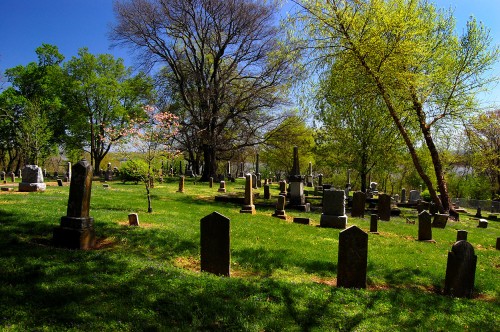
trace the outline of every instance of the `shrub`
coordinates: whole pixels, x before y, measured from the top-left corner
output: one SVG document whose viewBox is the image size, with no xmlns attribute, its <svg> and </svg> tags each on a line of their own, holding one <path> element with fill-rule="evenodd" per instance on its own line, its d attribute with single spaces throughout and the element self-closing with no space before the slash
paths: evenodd
<svg viewBox="0 0 500 332">
<path fill-rule="evenodd" d="M 146 162 L 140 159 L 136 159 L 134 160 L 130 160 L 123 164 L 120 169 L 120 177 L 123 182 L 132 181 L 136 183 L 143 180 L 147 174 L 148 166 Z"/>
</svg>

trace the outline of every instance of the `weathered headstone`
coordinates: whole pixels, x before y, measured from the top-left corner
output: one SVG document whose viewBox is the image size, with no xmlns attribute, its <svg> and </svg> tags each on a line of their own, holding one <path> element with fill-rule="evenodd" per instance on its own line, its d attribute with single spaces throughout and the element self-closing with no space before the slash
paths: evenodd
<svg viewBox="0 0 500 332">
<path fill-rule="evenodd" d="M 468 233 L 466 230 L 457 230 L 457 234 L 456 241 L 460 241 L 462 240 L 467 241 L 467 237 Z"/>
<path fill-rule="evenodd" d="M 287 194 L 287 184 L 285 180 L 283 180 L 279 182 L 280 193 L 278 194 L 281 195 L 286 196 Z"/>
<path fill-rule="evenodd" d="M 401 203 L 406 203 L 406 189 L 404 188 L 402 188 L 401 193 Z"/>
<path fill-rule="evenodd" d="M 270 199 L 271 197 L 270 191 L 270 187 L 269 184 L 265 184 L 264 187 L 264 199 Z"/>
<path fill-rule="evenodd" d="M 477 257 L 474 253 L 474 249 L 471 244 L 463 240 L 455 243 L 448 255 L 445 281 L 444 294 L 456 297 L 464 297 L 468 298 L 472 297 L 473 290 L 474 286 L 476 265 L 477 263 Z"/>
<path fill-rule="evenodd" d="M 139 221 L 138 214 L 136 213 L 132 213 L 128 215 L 129 226 L 139 226 Z"/>
<path fill-rule="evenodd" d="M 219 192 L 225 193 L 226 191 L 226 185 L 225 181 L 220 181 L 220 183 L 218 191 Z"/>
<path fill-rule="evenodd" d="M 1 180 L 1 181 L 5 181 L 6 179 L 6 173 L 7 172 L 4 171 L 0 172 Z"/>
<path fill-rule="evenodd" d="M 298 149 L 296 145 L 293 149 L 293 165 L 292 170 L 289 176 L 289 182 L 290 180 L 289 189 L 289 193 L 290 205 L 295 206 L 305 206 L 304 183 L 303 184 L 304 177 L 300 173 L 300 169 Z"/>
<path fill-rule="evenodd" d="M 379 218 L 377 214 L 371 214 L 370 223 L 370 233 L 378 234 L 378 220 Z"/>
<path fill-rule="evenodd" d="M 185 178 L 184 176 L 180 176 L 179 179 L 179 187 L 177 192 L 182 193 L 184 193 L 185 183 Z"/>
<path fill-rule="evenodd" d="M 366 199 L 366 195 L 364 192 L 358 191 L 353 193 L 352 205 L 351 214 L 352 217 L 359 217 L 364 218 Z"/>
<path fill-rule="evenodd" d="M 294 217 L 293 219 L 293 223 L 303 224 L 305 225 L 309 225 L 310 223 L 310 218 L 300 217 Z"/>
<path fill-rule="evenodd" d="M 418 240 L 421 241 L 433 241 L 432 237 L 432 233 L 431 216 L 428 211 L 424 210 L 418 216 Z"/>
<path fill-rule="evenodd" d="M 482 212 L 481 207 L 478 207 L 476 212 L 475 217 L 480 218 L 482 218 Z"/>
<path fill-rule="evenodd" d="M 391 199 L 390 195 L 386 194 L 380 194 L 378 197 L 378 203 L 377 208 L 379 219 L 385 221 L 390 221 L 391 213 Z"/>
<path fill-rule="evenodd" d="M 487 228 L 488 226 L 488 220 L 484 219 L 479 219 L 479 222 L 477 227 L 480 228 Z"/>
<path fill-rule="evenodd" d="M 74 249 L 91 249 L 95 244 L 95 233 L 93 224 L 94 220 L 89 215 L 92 181 L 92 166 L 84 159 L 74 165 L 72 169 L 72 178 L 70 184 L 67 212 L 66 216 L 61 218 L 59 227 L 54 228 L 53 239 L 56 246 Z"/>
<path fill-rule="evenodd" d="M 10 173 L 11 181 L 13 184 L 15 181 L 15 173 L 13 172 Z M 43 177 L 43 172 L 42 175 Z"/>
<path fill-rule="evenodd" d="M 346 228 L 347 221 L 347 217 L 345 214 L 345 194 L 343 190 L 325 190 L 323 193 L 323 209 L 322 214 L 320 220 L 320 227 L 328 227 L 342 229 Z"/>
<path fill-rule="evenodd" d="M 214 211 L 213 213 L 205 217 L 200 220 L 200 247 L 201 271 L 212 273 L 218 275 L 230 277 L 230 219 Z"/>
<path fill-rule="evenodd" d="M 255 206 L 253 203 L 252 181 L 255 175 L 249 174 L 246 175 L 245 192 L 244 201 L 244 205 L 240 211 L 240 213 L 247 213 L 254 214 L 256 213 Z"/>
<path fill-rule="evenodd" d="M 286 197 L 282 195 L 279 195 L 278 198 L 276 206 L 275 212 L 272 216 L 282 219 L 286 220 L 286 214 L 285 209 Z"/>
<path fill-rule="evenodd" d="M 111 163 L 108 163 L 106 172 L 105 173 L 105 181 L 109 181 L 113 180 L 113 172 L 112 168 Z"/>
<path fill-rule="evenodd" d="M 19 183 L 19 192 L 26 192 L 45 191 L 46 185 L 44 182 L 42 171 L 37 165 L 26 165 L 22 171 L 22 182 Z"/>
<path fill-rule="evenodd" d="M 254 174 L 249 175 L 251 176 L 252 183 L 252 187 L 253 189 L 257 189 L 257 176 L 258 175 Z"/>
<path fill-rule="evenodd" d="M 352 226 L 347 229 L 340 232 L 339 235 L 339 239 L 337 275 L 337 287 L 354 288 L 366 288 L 367 265 L 368 249 L 368 234 L 364 232 L 356 226 Z"/>
<path fill-rule="evenodd" d="M 323 185 L 323 174 L 319 174 L 318 177 L 318 187 L 322 187 Z"/>
<path fill-rule="evenodd" d="M 309 187 L 313 187 L 313 175 L 312 166 L 312 162 L 309 162 L 308 175 L 307 173 L 306 182 L 306 186 Z"/>
<path fill-rule="evenodd" d="M 63 186 L 63 182 L 62 179 L 58 179 L 56 180 L 58 185 L 59 186 Z"/>
<path fill-rule="evenodd" d="M 432 223 L 432 227 L 436 228 L 440 228 L 444 229 L 446 226 L 449 216 L 448 214 L 442 214 L 436 213 L 435 215 L 434 213 L 434 218 Z"/>
<path fill-rule="evenodd" d="M 419 199 L 420 201 L 420 192 L 417 190 L 410 190 L 409 195 L 409 199 L 408 203 L 412 204 L 416 204 Z"/>
</svg>

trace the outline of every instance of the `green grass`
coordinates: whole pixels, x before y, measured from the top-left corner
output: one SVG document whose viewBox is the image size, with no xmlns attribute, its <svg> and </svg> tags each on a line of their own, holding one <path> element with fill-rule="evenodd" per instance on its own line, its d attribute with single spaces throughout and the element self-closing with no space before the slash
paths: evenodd
<svg viewBox="0 0 500 332">
<path fill-rule="evenodd" d="M 214 201 L 218 186 L 210 189 L 207 184 L 195 184 L 187 180 L 185 194 L 177 193 L 178 183 L 172 179 L 153 188 L 153 213 L 149 214 L 143 186 L 112 182 L 108 190 L 95 181 L 92 193 L 91 213 L 99 240 L 97 250 L 77 251 L 54 248 L 51 243 L 53 228 L 59 225 L 59 219 L 66 214 L 68 187 L 49 186 L 45 193 L 0 193 L 0 330 L 5 331 L 166 331 L 217 330 L 232 331 L 378 331 L 401 330 L 444 331 L 497 331 L 500 324 L 499 283 L 500 251 L 495 250 L 495 242 L 500 233 L 500 223 L 491 221 L 487 229 L 476 228 L 477 222 L 462 214 L 460 222 L 452 222 L 444 229 L 433 229 L 434 243 L 417 242 L 417 225 L 406 224 L 405 218 L 416 218 L 416 212 L 403 209 L 403 217 L 379 223 L 379 235 L 369 234 L 368 267 L 368 288 L 364 290 L 335 288 L 339 230 L 318 227 L 320 216 L 318 212 L 303 213 L 287 209 L 287 216 L 305 216 L 312 219 L 313 225 L 301 225 L 271 217 L 274 208 L 257 207 L 257 215 L 239 214 L 240 206 Z M 231 279 L 199 272 L 199 220 L 215 210 L 231 219 Z M 457 229 L 465 229 L 478 257 L 474 299 L 457 299 L 441 295 L 446 267 L 447 254 L 455 240 Z M 347 223 L 369 231 L 369 219 L 349 218 Z M 127 227 L 127 214 L 138 212 L 141 228 Z M 227 183 L 229 192 L 243 192 L 243 181 L 238 179 L 237 183 Z M 276 195 L 279 191 L 276 183 L 271 192 Z"/>
</svg>

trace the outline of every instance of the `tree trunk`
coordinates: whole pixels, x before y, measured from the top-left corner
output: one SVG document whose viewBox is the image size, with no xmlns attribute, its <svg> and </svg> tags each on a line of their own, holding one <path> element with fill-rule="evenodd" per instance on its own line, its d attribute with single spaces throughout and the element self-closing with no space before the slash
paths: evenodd
<svg viewBox="0 0 500 332">
<path fill-rule="evenodd" d="M 206 144 L 203 144 L 202 148 L 204 156 L 204 162 L 203 173 L 201 178 L 200 181 L 209 181 L 210 177 L 216 177 L 217 164 L 216 161 L 216 152 L 214 147 L 210 145 Z"/>
</svg>

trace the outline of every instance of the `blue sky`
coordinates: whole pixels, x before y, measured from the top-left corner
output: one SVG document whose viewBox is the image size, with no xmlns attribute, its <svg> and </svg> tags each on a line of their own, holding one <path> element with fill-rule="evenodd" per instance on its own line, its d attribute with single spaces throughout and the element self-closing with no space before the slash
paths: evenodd
<svg viewBox="0 0 500 332">
<path fill-rule="evenodd" d="M 36 61 L 35 49 L 43 43 L 57 45 L 60 51 L 67 59 L 77 54 L 79 48 L 88 46 L 90 53 L 110 53 L 117 57 L 124 57 L 126 65 L 131 66 L 135 63 L 126 50 L 118 48 L 110 49 L 110 43 L 108 39 L 109 25 L 113 23 L 114 17 L 112 6 L 113 0 L 0 0 L 0 71 L 2 76 L 5 69 L 20 65 L 25 65 L 32 61 Z M 472 15 L 485 24 L 490 30 L 495 44 L 500 45 L 500 0 L 433 0 L 436 5 L 443 8 L 454 8 L 458 32 L 462 31 L 468 18 Z M 497 86 L 493 91 L 482 96 L 486 104 L 494 103 L 500 107 L 500 86 Z M 494 70 L 495 75 L 500 76 L 500 63 Z"/>
</svg>

